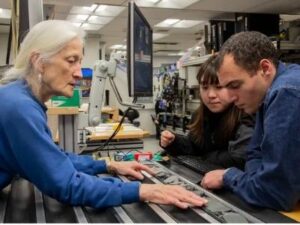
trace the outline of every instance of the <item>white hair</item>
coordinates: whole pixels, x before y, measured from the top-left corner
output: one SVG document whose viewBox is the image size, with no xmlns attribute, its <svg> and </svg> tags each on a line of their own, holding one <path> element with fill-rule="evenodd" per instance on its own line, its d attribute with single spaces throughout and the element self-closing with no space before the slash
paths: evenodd
<svg viewBox="0 0 300 225">
<path fill-rule="evenodd" d="M 62 20 L 46 20 L 48 21 L 43 21 L 37 24 L 31 29 L 22 42 L 20 46 L 20 50 L 15 60 L 14 66 L 5 73 L 3 79 L 2 77 L 1 83 L 8 83 L 18 79 L 22 79 L 31 74 L 34 73 L 30 58 L 33 52 L 39 53 L 39 60 L 46 60 L 60 51 L 70 41 L 75 38 L 79 38 L 83 44 L 84 40 L 85 33 L 82 28 L 76 26 L 70 22 Z"/>
</svg>

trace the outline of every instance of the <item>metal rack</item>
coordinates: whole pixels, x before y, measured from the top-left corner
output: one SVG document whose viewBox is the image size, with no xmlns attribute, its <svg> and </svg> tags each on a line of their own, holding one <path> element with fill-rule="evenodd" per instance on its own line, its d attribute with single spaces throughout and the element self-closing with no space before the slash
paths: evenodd
<svg viewBox="0 0 300 225">
<path fill-rule="evenodd" d="M 299 42 L 283 41 L 275 41 L 274 44 L 277 48 L 279 51 L 280 55 L 280 59 L 285 62 L 290 63 L 300 63 L 300 44 Z"/>
<path fill-rule="evenodd" d="M 205 62 L 208 58 L 212 56 L 212 54 L 207 54 L 209 55 L 205 55 L 200 57 L 193 58 L 184 62 L 182 66 L 185 67 L 190 66 L 194 66 L 199 65 Z"/>
</svg>

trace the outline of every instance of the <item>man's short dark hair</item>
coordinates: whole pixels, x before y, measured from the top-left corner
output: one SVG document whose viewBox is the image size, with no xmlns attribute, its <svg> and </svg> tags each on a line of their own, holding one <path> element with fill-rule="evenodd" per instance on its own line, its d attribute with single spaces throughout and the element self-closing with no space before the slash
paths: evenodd
<svg viewBox="0 0 300 225">
<path fill-rule="evenodd" d="M 259 69 L 259 62 L 263 59 L 268 59 L 273 62 L 273 64 L 277 67 L 279 62 L 278 58 L 278 54 L 276 49 L 272 42 L 271 42 L 267 36 L 259 32 L 253 31 L 248 31 L 246 32 L 242 32 L 235 34 L 228 39 L 224 44 L 221 49 L 218 55 L 218 59 L 216 61 L 216 66 L 217 70 L 219 70 L 224 60 L 224 56 L 229 54 L 232 55 L 236 64 L 247 71 L 253 74 Z"/>
</svg>

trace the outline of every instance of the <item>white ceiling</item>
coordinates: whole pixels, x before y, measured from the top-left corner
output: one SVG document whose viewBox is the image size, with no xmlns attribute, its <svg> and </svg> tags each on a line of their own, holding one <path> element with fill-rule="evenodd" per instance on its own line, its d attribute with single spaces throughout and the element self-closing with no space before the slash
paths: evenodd
<svg viewBox="0 0 300 225">
<path fill-rule="evenodd" d="M 169 35 L 154 42 L 170 43 L 172 44 L 155 44 L 154 50 L 168 50 L 172 51 L 179 50 L 183 50 L 193 46 L 198 42 L 199 33 L 203 32 L 203 24 L 190 28 L 183 29 L 173 28 L 168 30 L 154 27 L 154 25 L 168 18 L 184 19 L 189 20 L 203 20 L 207 21 L 213 19 L 234 20 L 234 12 L 272 13 L 300 15 L 300 0 L 198 0 L 197 2 L 184 9 L 152 8 L 141 8 L 142 12 L 153 28 L 154 32 L 161 32 L 166 33 Z M 125 44 L 127 25 L 127 10 L 125 10 L 113 20 L 98 31 L 90 32 L 99 36 L 99 41 L 106 43 L 107 48 L 115 44 Z M 95 3 L 122 6 L 127 6 L 128 0 L 44 0 L 44 5 L 49 8 L 49 4 L 54 6 L 54 19 L 66 19 L 72 6 L 90 6 Z M 8 27 L 4 24 L 9 24 L 9 20 L 4 19 L 0 19 L 0 33 L 8 33 Z M 10 0 L 0 0 L 0 8 L 10 9 Z M 45 10 L 45 17 L 47 13 Z"/>
</svg>

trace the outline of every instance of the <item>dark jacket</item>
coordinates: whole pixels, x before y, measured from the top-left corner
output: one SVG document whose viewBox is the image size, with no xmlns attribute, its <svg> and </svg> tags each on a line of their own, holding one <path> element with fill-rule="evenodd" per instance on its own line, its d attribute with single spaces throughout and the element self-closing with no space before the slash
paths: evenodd
<svg viewBox="0 0 300 225">
<path fill-rule="evenodd" d="M 214 141 L 214 130 L 216 129 L 218 122 L 218 118 L 213 119 L 214 122 L 212 123 L 205 122 L 204 135 L 204 141 L 201 143 L 197 143 L 193 137 L 190 133 L 188 136 L 175 135 L 175 139 L 172 144 L 166 147 L 165 150 L 169 153 L 174 156 L 179 155 L 191 155 L 200 156 L 206 161 L 220 166 L 226 168 L 234 166 L 243 169 L 246 159 L 246 149 L 249 142 L 252 136 L 253 131 L 255 122 L 254 116 L 244 114 L 242 117 L 240 122 L 237 126 L 235 134 L 229 142 L 225 144 L 221 145 L 217 145 Z"/>
</svg>

